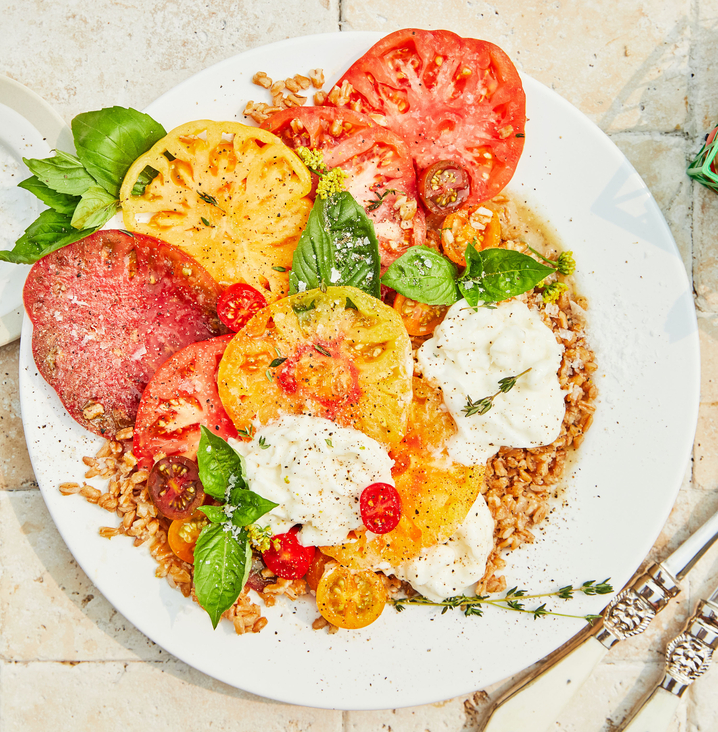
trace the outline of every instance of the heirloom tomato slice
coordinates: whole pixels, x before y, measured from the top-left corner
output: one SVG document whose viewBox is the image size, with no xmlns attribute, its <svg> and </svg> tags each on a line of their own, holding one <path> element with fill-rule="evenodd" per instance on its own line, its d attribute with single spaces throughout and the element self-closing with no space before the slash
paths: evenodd
<svg viewBox="0 0 718 732">
<path fill-rule="evenodd" d="M 381 578 L 372 571 L 351 569 L 337 565 L 326 570 L 319 581 L 316 593 L 316 600 L 319 613 L 334 626 L 350 629 L 357 629 L 365 627 L 374 622 L 381 614 L 386 604 L 387 596 L 386 589 Z"/>
<path fill-rule="evenodd" d="M 262 126 L 278 136 L 291 148 L 303 147 L 322 150 L 327 168 L 340 167 L 347 175 L 346 188 L 372 219 L 378 240 L 383 271 L 410 246 L 425 243 L 425 222 L 423 210 L 418 204 L 417 181 L 412 159 L 406 143 L 390 130 L 375 123 L 368 116 L 346 109 L 327 107 L 296 107 L 276 112 Z"/>
<path fill-rule="evenodd" d="M 484 473 L 484 466 L 467 467 L 450 461 L 444 450 L 446 442 L 457 430 L 453 419 L 443 406 L 442 392 L 416 376 L 413 380 L 413 396 L 406 436 L 390 453 L 395 462 L 392 471 L 396 489 L 401 499 L 402 515 L 396 528 L 369 541 L 363 529 L 356 531 L 354 540 L 341 545 L 320 548 L 323 553 L 334 558 L 342 565 L 357 569 L 365 569 L 385 563 L 397 566 L 419 555 L 422 549 L 447 540 L 463 522 L 481 490 Z"/>
<path fill-rule="evenodd" d="M 120 191 L 125 226 L 130 230 L 154 235 L 180 247 L 199 262 L 221 285 L 244 282 L 257 289 L 270 301 L 283 297 L 288 291 L 288 274 L 294 249 L 307 220 L 312 203 L 307 196 L 311 188 L 311 176 L 299 158 L 271 133 L 237 123 L 201 120 L 181 125 L 159 141 L 130 167 Z M 155 176 L 143 189 L 141 183 L 148 171 Z"/>
<path fill-rule="evenodd" d="M 398 314 L 379 300 L 353 287 L 328 287 L 325 292 L 314 290 L 296 294 L 268 306 L 255 315 L 229 344 L 220 364 L 218 375 L 219 393 L 224 406 L 240 434 L 251 434 L 255 422 L 263 425 L 285 414 L 309 414 L 330 419 L 344 426 L 354 427 L 385 445 L 395 445 L 404 436 L 411 397 L 412 358 L 410 341 Z"/>
<path fill-rule="evenodd" d="M 505 187 L 512 177 L 523 149 L 525 119 L 525 96 L 519 75 L 510 59 L 500 48 L 486 41 L 461 38 L 450 31 L 406 29 L 389 34 L 350 67 L 329 95 L 328 102 L 342 105 L 367 114 L 405 139 L 420 173 L 439 161 L 453 161 L 465 169 L 470 178 L 471 188 L 467 204 L 488 200 Z"/>
<path fill-rule="evenodd" d="M 143 392 L 136 419 L 133 442 L 133 454 L 140 460 L 152 462 L 159 456 L 180 455 L 195 459 L 200 438 L 200 425 L 207 427 L 210 431 L 226 440 L 231 437 L 237 438 L 237 433 L 220 400 L 216 384 L 218 366 L 227 345 L 232 338 L 232 334 L 192 344 L 177 353 L 159 368 Z"/>
</svg>

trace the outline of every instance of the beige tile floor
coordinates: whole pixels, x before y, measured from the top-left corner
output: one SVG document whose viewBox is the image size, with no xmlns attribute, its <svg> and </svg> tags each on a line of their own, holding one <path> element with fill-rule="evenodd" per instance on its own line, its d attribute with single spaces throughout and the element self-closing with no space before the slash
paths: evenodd
<svg viewBox="0 0 718 732">
<path fill-rule="evenodd" d="M 339 30 L 391 31 L 405 26 L 442 27 L 499 43 L 522 70 L 558 91 L 610 135 L 644 177 L 668 221 L 694 285 L 702 347 L 702 399 L 694 453 L 676 506 L 651 556 L 660 559 L 718 506 L 718 196 L 688 181 L 683 170 L 718 117 L 718 0 L 537 0 L 533 3 L 471 0 L 243 0 L 203 2 L 196 0 L 95 0 L 90 4 L 71 0 L 0 0 L 0 70 L 44 96 L 68 120 L 81 111 L 117 104 L 142 108 L 157 96 L 205 66 L 258 45 L 298 35 Z M 479 730 L 489 699 L 509 682 L 438 705 L 379 712 L 333 712 L 279 704 L 236 690 L 205 676 L 166 654 L 119 616 L 77 566 L 52 524 L 36 485 L 23 440 L 17 381 L 18 345 L 0 348 L 0 731 L 14 732 L 139 729 L 176 730 L 218 730 L 312 730 L 319 732 L 391 730 L 401 732 Z M 626 711 L 661 674 L 665 637 L 677 633 L 696 601 L 718 577 L 718 548 L 714 548 L 692 575 L 682 596 L 644 635 L 623 644 L 613 651 L 553 728 L 575 732 L 613 732 Z M 692 687 L 669 729 L 673 732 L 718 731 L 718 667 Z"/>
</svg>

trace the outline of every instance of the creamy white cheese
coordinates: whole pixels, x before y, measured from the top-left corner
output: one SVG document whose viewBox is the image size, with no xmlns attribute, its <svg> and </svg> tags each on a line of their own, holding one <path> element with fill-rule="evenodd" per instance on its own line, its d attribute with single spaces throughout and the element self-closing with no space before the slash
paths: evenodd
<svg viewBox="0 0 718 732">
<path fill-rule="evenodd" d="M 283 416 L 257 431 L 252 442 L 247 443 L 231 440 L 232 445 L 245 459 L 249 487 L 255 492 L 279 505 L 259 521 L 267 523 L 275 534 L 285 532 L 295 524 L 303 525 L 298 537 L 303 545 L 332 545 L 344 542 L 349 531 L 362 527 L 359 502 L 362 491 L 376 481 L 395 485 L 391 475 L 392 461 L 383 447 L 376 441 L 353 428 L 341 427 L 329 420 L 307 415 Z"/>
<path fill-rule="evenodd" d="M 398 578 L 409 582 L 415 590 L 428 599 L 435 601 L 458 595 L 473 594 L 473 586 L 485 573 L 486 561 L 493 547 L 493 537 L 494 521 L 483 497 L 479 495 L 462 524 L 448 541 L 423 550 L 419 556 L 386 572 L 392 573 Z"/>
<path fill-rule="evenodd" d="M 494 308 L 480 307 L 474 310 L 463 299 L 452 306 L 432 337 L 418 350 L 418 363 L 424 377 L 441 386 L 445 403 L 456 422 L 458 430 L 447 445 L 449 457 L 465 465 L 482 464 L 502 446 L 529 447 L 550 444 L 558 437 L 565 410 L 564 394 L 561 390 L 557 375 L 563 349 L 548 326 L 544 324 L 538 313 L 519 301 L 502 302 Z M 476 402 L 499 391 L 499 379 L 517 375 L 530 368 L 529 372 L 519 378 L 512 390 L 496 397 L 490 410 L 483 415 L 466 416 L 463 410 L 469 398 Z"/>
</svg>

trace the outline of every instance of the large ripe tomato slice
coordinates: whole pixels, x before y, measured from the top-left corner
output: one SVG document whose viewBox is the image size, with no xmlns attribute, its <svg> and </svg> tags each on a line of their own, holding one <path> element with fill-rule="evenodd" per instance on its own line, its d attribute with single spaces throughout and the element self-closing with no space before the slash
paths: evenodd
<svg viewBox="0 0 718 732">
<path fill-rule="evenodd" d="M 334 420 L 339 424 L 356 428 L 385 445 L 396 444 L 404 436 L 411 397 L 411 344 L 398 314 L 379 300 L 352 287 L 329 287 L 326 292 L 314 290 L 298 294 L 272 304 L 257 313 L 228 345 L 218 371 L 219 394 L 225 408 L 240 432 L 251 433 L 255 422 L 264 425 L 285 414 L 309 414 Z"/>
<path fill-rule="evenodd" d="M 25 307 L 34 325 L 32 344 L 34 358 L 40 373 L 56 391 L 70 415 L 90 431 L 110 438 L 118 430 L 133 424 L 144 387 L 162 363 L 186 345 L 216 336 L 221 332 L 215 309 L 220 288 L 202 267 L 180 250 L 154 238 L 115 231 L 102 231 L 50 254 L 34 264 L 24 287 Z"/>
<path fill-rule="evenodd" d="M 216 381 L 218 366 L 227 345 L 233 336 L 228 335 L 189 345 L 177 353 L 160 367 L 145 389 L 138 409 L 133 442 L 133 451 L 136 458 L 154 462 L 158 455 L 181 455 L 192 459 L 196 457 L 200 436 L 200 424 L 224 439 L 237 436 L 237 432 L 223 407 L 218 394 Z"/>
<path fill-rule="evenodd" d="M 337 565 L 324 572 L 317 587 L 316 598 L 318 610 L 325 619 L 335 626 L 350 629 L 363 628 L 374 622 L 381 614 L 386 604 L 387 595 L 383 580 L 372 571 L 356 570 Z"/>
<path fill-rule="evenodd" d="M 346 188 L 373 220 L 379 244 L 383 271 L 410 246 L 424 243 L 426 227 L 423 210 L 418 206 L 417 181 L 412 159 L 407 146 L 401 138 L 389 130 L 376 124 L 367 116 L 349 110 L 329 107 L 297 107 L 280 111 L 270 117 L 262 126 L 279 136 L 289 147 L 317 148 L 323 151 L 325 162 L 329 168 L 339 167 L 347 173 Z"/>
<path fill-rule="evenodd" d="M 471 190 L 467 203 L 486 201 L 503 189 L 512 177 L 523 149 L 525 118 L 525 96 L 519 75 L 509 58 L 500 48 L 486 41 L 462 38 L 446 30 L 431 31 L 407 29 L 392 33 L 377 43 L 346 72 L 335 88 L 340 89 L 346 80 L 353 90 L 341 99 L 348 108 L 368 114 L 398 134 L 407 142 L 417 167 L 421 171 L 442 160 L 453 160 L 466 169 L 471 179 Z"/>
<path fill-rule="evenodd" d="M 312 205 L 307 196 L 311 188 L 311 176 L 297 156 L 269 132 L 237 123 L 200 120 L 181 125 L 159 141 L 130 167 L 122 186 L 120 195 L 125 226 L 130 230 L 154 235 L 180 247 L 202 264 L 221 285 L 244 282 L 259 290 L 271 302 L 288 293 L 288 270 L 291 266 L 293 251 L 305 225 Z M 158 173 L 140 195 L 133 195 L 133 189 L 147 165 Z"/>
</svg>

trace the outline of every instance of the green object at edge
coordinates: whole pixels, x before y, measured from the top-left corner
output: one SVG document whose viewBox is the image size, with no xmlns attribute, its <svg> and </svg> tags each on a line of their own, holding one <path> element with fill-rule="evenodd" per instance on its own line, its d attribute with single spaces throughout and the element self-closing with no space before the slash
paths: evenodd
<svg viewBox="0 0 718 732">
<path fill-rule="evenodd" d="M 718 194 L 718 174 L 711 168 L 718 152 L 718 135 L 714 129 L 705 139 L 711 139 L 711 142 L 706 142 L 696 157 L 689 166 L 687 170 L 687 175 Z"/>
</svg>

